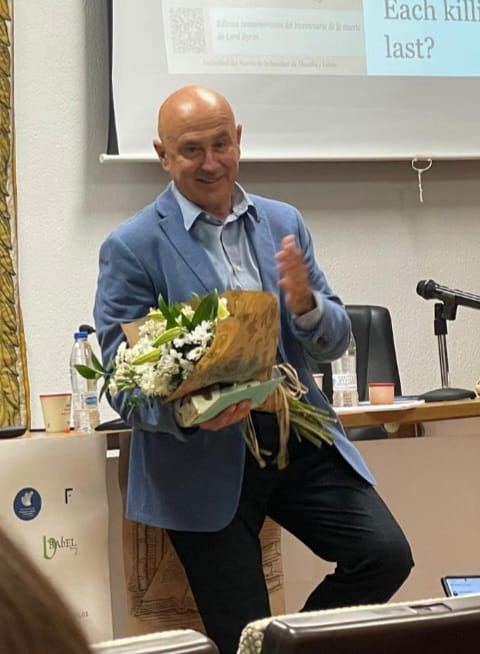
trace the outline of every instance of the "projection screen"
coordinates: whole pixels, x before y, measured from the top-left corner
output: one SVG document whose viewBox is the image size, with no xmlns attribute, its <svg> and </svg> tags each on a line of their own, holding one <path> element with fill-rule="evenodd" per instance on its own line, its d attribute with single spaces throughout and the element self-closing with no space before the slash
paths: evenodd
<svg viewBox="0 0 480 654">
<path fill-rule="evenodd" d="M 434 158 L 478 158 L 480 154 L 480 0 L 430 0 L 399 2 L 395 0 L 234 0 L 115 0 L 112 4 L 111 44 L 112 90 L 111 140 L 108 152 L 124 158 L 144 160 L 156 158 L 151 143 L 156 134 L 157 108 L 170 92 L 186 84 L 202 84 L 218 90 L 228 98 L 243 129 L 242 160 L 348 160 Z"/>
</svg>

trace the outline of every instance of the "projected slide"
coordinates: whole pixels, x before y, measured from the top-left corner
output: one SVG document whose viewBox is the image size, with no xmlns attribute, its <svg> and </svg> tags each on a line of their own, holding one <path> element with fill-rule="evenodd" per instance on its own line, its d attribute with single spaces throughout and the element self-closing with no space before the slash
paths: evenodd
<svg viewBox="0 0 480 654">
<path fill-rule="evenodd" d="M 155 157 L 151 142 L 155 134 L 158 107 L 167 95 L 185 84 L 201 84 L 215 89 L 228 98 L 242 127 L 242 159 L 247 160 L 333 160 L 410 159 L 419 154 L 439 158 L 457 157 L 480 158 L 479 126 L 480 86 L 480 0 L 141 0 L 112 0 L 112 87 L 115 137 L 110 150 L 128 156 Z"/>
<path fill-rule="evenodd" d="M 419 1 L 371 0 L 263 0 L 259 9 L 257 0 L 232 1 L 221 6 L 217 0 L 164 0 L 162 5 L 168 68 L 169 74 L 233 74 L 416 76 L 480 76 L 480 0 L 423 0 Z"/>
</svg>

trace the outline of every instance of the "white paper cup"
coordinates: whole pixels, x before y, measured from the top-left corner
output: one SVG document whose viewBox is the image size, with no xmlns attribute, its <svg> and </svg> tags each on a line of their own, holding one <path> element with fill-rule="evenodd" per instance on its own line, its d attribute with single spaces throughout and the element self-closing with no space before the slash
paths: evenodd
<svg viewBox="0 0 480 654">
<path fill-rule="evenodd" d="M 323 390 L 323 380 L 324 374 L 322 373 L 316 373 L 312 375 L 315 381 L 317 386 L 322 390 Z"/>
<path fill-rule="evenodd" d="M 54 394 L 41 394 L 40 397 L 41 404 L 45 427 L 47 432 L 64 432 L 69 430 L 70 426 L 71 393 L 58 393 Z"/>
</svg>

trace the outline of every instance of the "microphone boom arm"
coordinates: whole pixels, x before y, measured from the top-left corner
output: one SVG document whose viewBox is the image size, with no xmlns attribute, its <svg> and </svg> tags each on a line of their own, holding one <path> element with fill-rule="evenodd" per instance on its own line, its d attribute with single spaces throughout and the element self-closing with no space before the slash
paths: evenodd
<svg viewBox="0 0 480 654">
<path fill-rule="evenodd" d="M 426 299 L 434 299 L 439 300 L 434 307 L 434 332 L 438 339 L 438 350 L 440 363 L 441 381 L 441 388 L 429 391 L 420 396 L 427 402 L 466 399 L 472 399 L 476 397 L 476 393 L 468 389 L 450 388 L 450 379 L 446 338 L 447 332 L 447 320 L 455 320 L 458 306 L 463 305 L 471 308 L 480 309 L 480 297 L 472 294 L 442 286 L 431 280 L 422 280 L 417 283 L 417 294 Z"/>
<path fill-rule="evenodd" d="M 452 289 L 441 285 L 430 279 L 431 280 L 422 280 L 417 283 L 416 293 L 425 299 L 434 299 L 439 300 L 445 303 L 446 307 L 452 307 L 452 317 L 446 316 L 446 319 L 454 320 L 456 316 L 455 313 L 457 306 L 461 305 L 476 309 L 480 309 L 480 296 L 467 292 L 456 289 Z"/>
</svg>

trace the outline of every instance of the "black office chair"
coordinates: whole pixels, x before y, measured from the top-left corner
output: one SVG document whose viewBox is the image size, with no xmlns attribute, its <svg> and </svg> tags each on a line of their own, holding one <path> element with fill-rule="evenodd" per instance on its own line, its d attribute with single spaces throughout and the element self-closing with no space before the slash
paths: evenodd
<svg viewBox="0 0 480 654">
<path fill-rule="evenodd" d="M 401 395 L 401 385 L 394 342 L 391 317 L 388 309 L 382 306 L 370 305 L 345 305 L 351 320 L 353 334 L 356 342 L 357 352 L 357 381 L 359 401 L 368 401 L 368 382 L 393 382 L 395 395 Z M 382 427 L 370 426 L 347 429 L 347 434 L 351 440 L 371 440 L 387 438 L 387 434 Z M 316 364 L 311 362 L 313 372 L 320 372 L 324 374 L 323 383 L 323 389 L 329 400 L 333 399 L 331 364 Z"/>
</svg>

